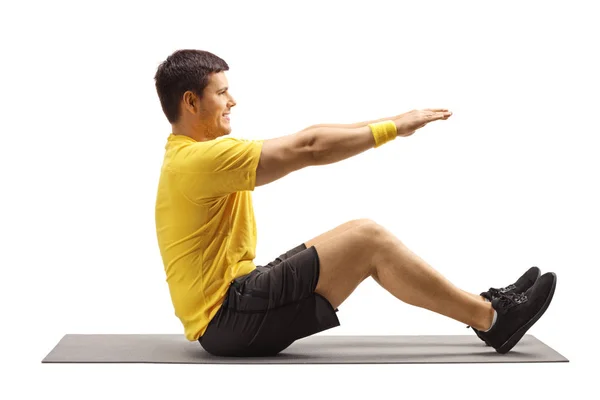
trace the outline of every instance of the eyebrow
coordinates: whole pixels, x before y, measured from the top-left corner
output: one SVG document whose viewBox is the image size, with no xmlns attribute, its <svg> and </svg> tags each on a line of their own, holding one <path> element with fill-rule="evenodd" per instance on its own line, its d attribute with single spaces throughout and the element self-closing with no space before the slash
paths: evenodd
<svg viewBox="0 0 600 400">
<path fill-rule="evenodd" d="M 228 90 L 228 87 L 222 87 L 224 88 L 220 88 L 218 91 L 218 92 L 222 91 L 226 90 L 224 91 Z"/>
</svg>

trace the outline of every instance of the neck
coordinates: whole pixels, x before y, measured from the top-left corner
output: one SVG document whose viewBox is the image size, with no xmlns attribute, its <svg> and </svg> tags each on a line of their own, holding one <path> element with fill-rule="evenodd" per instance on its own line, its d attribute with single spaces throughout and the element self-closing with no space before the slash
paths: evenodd
<svg viewBox="0 0 600 400">
<path fill-rule="evenodd" d="M 210 140 L 214 139 L 207 127 L 200 124 L 195 125 L 188 122 L 183 119 L 177 123 L 171 125 L 172 127 L 172 133 L 175 135 L 182 135 L 190 137 L 196 141 L 201 142 Z"/>
</svg>

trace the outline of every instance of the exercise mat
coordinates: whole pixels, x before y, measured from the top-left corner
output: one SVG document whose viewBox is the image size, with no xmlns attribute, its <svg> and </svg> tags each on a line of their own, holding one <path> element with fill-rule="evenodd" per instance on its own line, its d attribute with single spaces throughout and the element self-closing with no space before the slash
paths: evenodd
<svg viewBox="0 0 600 400">
<path fill-rule="evenodd" d="M 435 363 L 518 363 L 569 362 L 566 358 L 533 336 L 526 334 L 511 351 L 501 355 L 474 335 L 448 335 L 390 336 L 350 336 L 314 335 L 298 340 L 275 357 L 216 357 L 206 352 L 198 342 L 188 342 L 183 335 L 175 334 L 66 334 L 42 361 L 42 363 L 153 363 L 176 364 L 412 364 Z"/>
</svg>

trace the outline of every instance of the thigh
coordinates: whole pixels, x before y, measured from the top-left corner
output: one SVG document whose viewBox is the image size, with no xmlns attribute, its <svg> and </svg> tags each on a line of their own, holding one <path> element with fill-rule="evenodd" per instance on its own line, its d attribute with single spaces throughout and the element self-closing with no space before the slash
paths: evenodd
<svg viewBox="0 0 600 400">
<path fill-rule="evenodd" d="M 363 218 L 349 221 L 311 239 L 282 254 L 274 260 L 263 267 L 270 268 L 278 264 L 282 261 L 302 251 L 315 245 L 329 240 L 347 230 L 352 229 L 364 224 L 373 223 L 373 221 L 368 219 Z"/>
<path fill-rule="evenodd" d="M 289 304 L 311 296 L 314 292 L 319 278 L 319 259 L 314 247 L 308 248 L 303 244 L 282 255 L 266 266 L 259 266 L 238 285 L 240 293 L 265 300 L 264 309 L 271 309 Z"/>
<path fill-rule="evenodd" d="M 278 256 L 276 259 L 261 267 L 266 268 L 271 268 L 277 265 L 283 261 L 302 251 L 307 249 L 307 246 L 303 243 L 299 245 Z"/>
<path fill-rule="evenodd" d="M 350 229 L 356 228 L 358 226 L 369 223 L 373 223 L 373 221 L 368 219 L 363 218 L 349 221 L 338 226 L 310 240 L 305 243 L 306 247 L 310 247 L 319 243 L 329 240 L 338 235 Z"/>
<path fill-rule="evenodd" d="M 314 245 L 318 253 L 320 262 L 320 273 L 318 284 L 315 291 L 328 299 L 334 308 L 339 307 L 361 282 L 374 274 L 373 258 L 384 242 L 387 232 L 379 225 L 374 222 L 363 224 L 343 232 L 328 240 Z"/>
</svg>

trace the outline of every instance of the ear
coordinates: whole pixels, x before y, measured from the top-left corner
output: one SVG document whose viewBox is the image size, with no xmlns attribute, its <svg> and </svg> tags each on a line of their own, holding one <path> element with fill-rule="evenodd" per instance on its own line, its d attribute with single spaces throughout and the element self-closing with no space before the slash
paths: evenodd
<svg viewBox="0 0 600 400">
<path fill-rule="evenodd" d="M 187 110 L 193 114 L 196 114 L 199 103 L 197 96 L 191 91 L 186 91 L 184 94 L 182 99 L 183 105 Z"/>
</svg>

